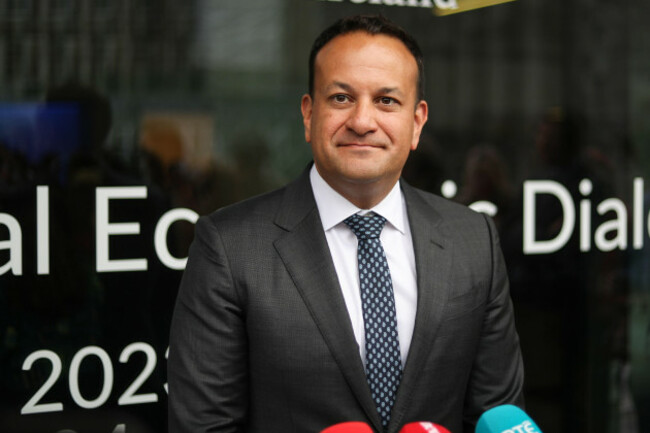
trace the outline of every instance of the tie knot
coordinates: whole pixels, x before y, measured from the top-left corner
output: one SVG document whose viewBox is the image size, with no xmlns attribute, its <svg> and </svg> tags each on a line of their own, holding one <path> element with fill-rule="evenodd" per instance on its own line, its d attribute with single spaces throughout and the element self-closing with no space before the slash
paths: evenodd
<svg viewBox="0 0 650 433">
<path fill-rule="evenodd" d="M 363 216 L 356 214 L 353 215 L 344 220 L 344 223 L 352 230 L 359 240 L 364 240 L 368 239 L 379 238 L 386 221 L 386 219 L 380 215 L 372 213 L 369 213 Z"/>
</svg>

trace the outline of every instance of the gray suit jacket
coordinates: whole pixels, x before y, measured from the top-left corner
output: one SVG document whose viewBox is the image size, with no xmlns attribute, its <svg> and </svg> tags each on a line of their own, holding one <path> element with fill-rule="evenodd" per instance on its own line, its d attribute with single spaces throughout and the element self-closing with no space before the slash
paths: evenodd
<svg viewBox="0 0 650 433">
<path fill-rule="evenodd" d="M 380 420 L 373 402 L 315 202 L 306 170 L 299 179 L 279 190 L 217 211 L 199 220 L 177 300 L 171 329 L 168 367 L 170 432 L 215 432 L 316 433 L 330 425 L 350 420 L 363 421 L 381 432 Z M 464 207 L 413 188 L 402 182 L 414 245 L 418 289 L 417 312 L 412 340 L 388 431 L 397 432 L 406 422 L 431 421 L 449 428 L 453 433 L 472 432 L 479 414 L 493 406 L 508 403 L 522 405 L 523 369 L 510 299 L 506 271 L 496 231 L 491 220 Z"/>
</svg>

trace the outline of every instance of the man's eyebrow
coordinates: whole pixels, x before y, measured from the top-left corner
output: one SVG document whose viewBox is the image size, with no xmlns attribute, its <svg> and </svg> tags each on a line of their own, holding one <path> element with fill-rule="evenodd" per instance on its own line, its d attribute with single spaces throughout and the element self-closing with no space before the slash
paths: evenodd
<svg viewBox="0 0 650 433">
<path fill-rule="evenodd" d="M 335 81 L 327 87 L 330 88 L 337 87 L 347 92 L 353 92 L 353 86 L 343 82 Z M 378 93 L 383 94 L 395 94 L 402 95 L 402 93 L 398 87 L 383 87 L 378 89 Z"/>
<path fill-rule="evenodd" d="M 350 92 L 353 90 L 352 86 L 346 83 L 337 81 L 334 81 L 333 83 L 326 87 L 331 88 L 337 87 L 348 92 Z"/>
<path fill-rule="evenodd" d="M 402 93 L 399 88 L 395 87 L 384 87 L 379 89 L 379 92 L 383 94 L 389 94 L 394 93 L 399 95 L 403 94 Z"/>
</svg>

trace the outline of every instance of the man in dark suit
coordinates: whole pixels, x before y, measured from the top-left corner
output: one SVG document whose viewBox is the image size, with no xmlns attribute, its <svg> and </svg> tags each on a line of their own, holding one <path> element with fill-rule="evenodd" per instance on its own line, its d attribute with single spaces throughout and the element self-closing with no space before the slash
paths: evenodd
<svg viewBox="0 0 650 433">
<path fill-rule="evenodd" d="M 433 195 L 412 188 L 398 179 L 409 152 L 416 149 L 422 127 L 427 119 L 427 105 L 422 96 L 423 59 L 415 41 L 400 28 L 381 17 L 359 16 L 339 20 L 316 39 L 310 58 L 310 92 L 301 99 L 306 141 L 311 144 L 315 162 L 296 181 L 277 191 L 220 210 L 199 220 L 177 301 L 170 337 L 169 374 L 170 432 L 317 432 L 330 425 L 353 420 L 366 422 L 379 432 L 397 432 L 404 423 L 425 419 L 445 426 L 455 433 L 472 432 L 479 414 L 491 407 L 507 403 L 522 405 L 523 370 L 504 264 L 495 227 L 487 217 Z"/>
</svg>

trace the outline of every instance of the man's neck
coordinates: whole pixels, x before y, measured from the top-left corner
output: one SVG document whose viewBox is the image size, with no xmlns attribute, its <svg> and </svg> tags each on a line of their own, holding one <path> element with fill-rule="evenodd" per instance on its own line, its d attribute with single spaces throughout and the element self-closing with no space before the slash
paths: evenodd
<svg viewBox="0 0 650 433">
<path fill-rule="evenodd" d="M 372 183 L 364 184 L 352 184 L 342 183 L 338 185 L 334 185 L 328 182 L 331 187 L 353 204 L 361 209 L 371 209 L 381 202 L 390 192 L 395 184 L 389 185 Z"/>
</svg>

